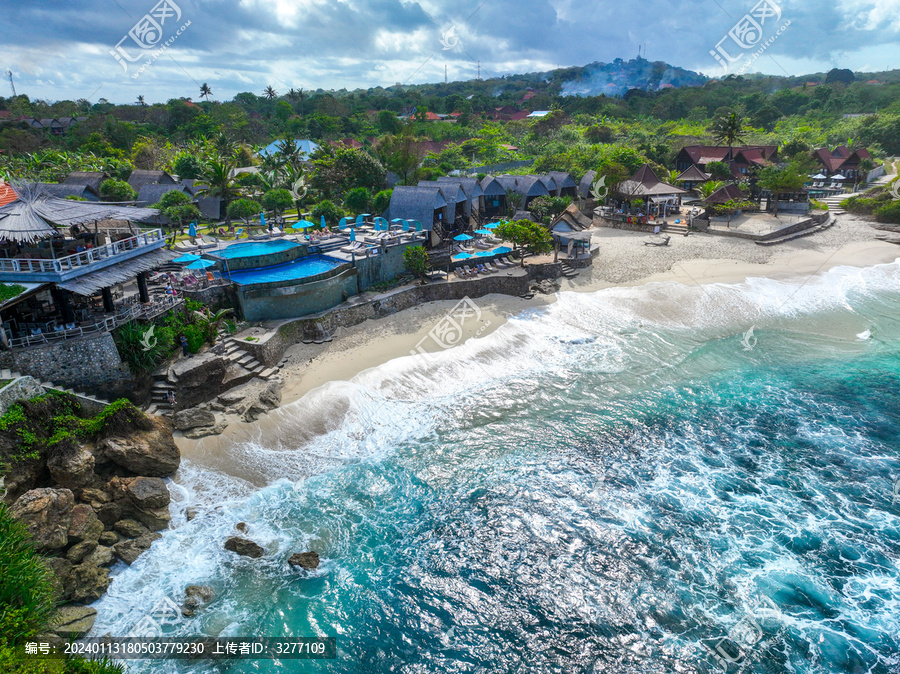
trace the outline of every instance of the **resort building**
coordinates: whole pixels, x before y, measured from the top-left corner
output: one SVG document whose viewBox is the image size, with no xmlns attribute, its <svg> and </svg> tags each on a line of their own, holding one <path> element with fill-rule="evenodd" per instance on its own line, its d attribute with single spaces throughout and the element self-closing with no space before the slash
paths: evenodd
<svg viewBox="0 0 900 674">
<path fill-rule="evenodd" d="M 447 215 L 448 204 L 438 186 L 430 187 L 414 186 L 398 186 L 393 189 L 387 217 L 388 220 L 400 218 L 420 221 L 424 229 L 429 232 L 436 230 L 440 232 L 443 228 Z M 452 208 L 454 213 L 456 205 L 454 201 Z"/>
<path fill-rule="evenodd" d="M 524 210 L 528 210 L 531 201 L 542 196 L 550 196 L 550 192 L 540 176 L 534 175 L 524 175 L 526 176 L 505 174 L 496 177 L 496 179 L 505 190 L 509 190 L 522 196 L 522 202 L 521 206 Z"/>
<path fill-rule="evenodd" d="M 577 197 L 578 185 L 570 173 L 559 171 L 549 171 L 546 175 L 552 178 L 555 184 L 555 189 L 552 193 L 553 196 L 562 197 L 567 196 L 573 198 Z"/>
<path fill-rule="evenodd" d="M 479 184 L 483 192 L 484 202 L 484 208 L 483 213 L 486 218 L 495 217 L 503 215 L 507 212 L 507 196 L 506 189 L 497 179 L 492 176 L 486 176 Z"/>
<path fill-rule="evenodd" d="M 706 172 L 708 164 L 716 162 L 727 163 L 735 180 L 739 180 L 745 177 L 754 169 L 770 166 L 777 162 L 777 146 L 737 146 L 729 148 L 728 146 L 684 146 L 675 157 L 675 166 L 676 170 L 683 172 L 695 165 L 701 172 Z"/>
<path fill-rule="evenodd" d="M 460 186 L 466 196 L 465 217 L 468 220 L 472 218 L 478 220 L 484 209 L 485 203 L 484 196 L 484 192 L 476 178 L 471 178 L 447 176 L 443 176 L 436 179 L 436 182 L 443 182 L 456 184 Z"/>
<path fill-rule="evenodd" d="M 680 173 L 675 180 L 684 190 L 694 190 L 701 184 L 707 182 L 711 179 L 711 175 L 700 170 L 696 164 L 692 164 L 690 167 Z"/>
<path fill-rule="evenodd" d="M 150 170 L 135 169 L 131 173 L 127 181 L 134 191 L 139 194 L 144 186 L 149 185 L 158 185 L 162 184 L 171 185 L 177 184 L 173 177 L 164 171 L 158 170 Z"/>
<path fill-rule="evenodd" d="M 824 171 L 831 175 L 839 174 L 849 182 L 858 182 L 864 179 L 866 171 L 860 171 L 860 164 L 865 160 L 871 160 L 871 155 L 865 147 L 855 150 L 843 145 L 837 147 L 833 150 L 824 147 L 813 151 L 813 158 L 820 164 Z"/>
</svg>

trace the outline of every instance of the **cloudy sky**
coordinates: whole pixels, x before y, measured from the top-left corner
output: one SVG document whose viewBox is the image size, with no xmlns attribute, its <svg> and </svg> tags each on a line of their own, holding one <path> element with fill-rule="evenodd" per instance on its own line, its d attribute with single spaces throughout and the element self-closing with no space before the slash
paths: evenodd
<svg viewBox="0 0 900 674">
<path fill-rule="evenodd" d="M 335 89 L 443 81 L 445 66 L 450 80 L 473 79 L 479 60 L 483 78 L 636 56 L 641 44 L 648 59 L 664 61 L 715 76 L 724 71 L 710 53 L 718 45 L 731 56 L 741 52 L 727 35 L 760 0 L 267 0 L 63 0 L 4 0 L 3 22 L 0 26 L 0 70 L 12 70 L 18 92 L 50 100 L 104 97 L 118 103 L 133 102 L 138 94 L 153 102 L 184 96 L 199 98 L 200 83 L 209 82 L 214 99 L 225 100 L 242 91 L 260 92 L 269 83 L 281 93 L 292 87 Z M 745 58 L 787 24 L 747 72 L 799 75 L 840 66 L 866 72 L 900 67 L 900 0 L 762 0 L 776 5 L 781 17 L 770 16 L 762 27 L 762 40 L 745 53 Z M 752 46 L 756 36 L 739 31 Z M 0 81 L 2 95 L 9 95 L 8 85 Z"/>
</svg>

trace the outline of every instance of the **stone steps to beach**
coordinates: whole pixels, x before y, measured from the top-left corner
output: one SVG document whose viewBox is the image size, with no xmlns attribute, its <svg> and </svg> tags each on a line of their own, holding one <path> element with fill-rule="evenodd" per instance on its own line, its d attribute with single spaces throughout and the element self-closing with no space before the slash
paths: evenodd
<svg viewBox="0 0 900 674">
<path fill-rule="evenodd" d="M 756 241 L 755 244 L 763 246 L 769 246 L 783 243 L 800 238 L 812 235 L 819 232 L 826 230 L 835 224 L 833 217 L 821 225 L 773 239 L 762 241 Z"/>
</svg>

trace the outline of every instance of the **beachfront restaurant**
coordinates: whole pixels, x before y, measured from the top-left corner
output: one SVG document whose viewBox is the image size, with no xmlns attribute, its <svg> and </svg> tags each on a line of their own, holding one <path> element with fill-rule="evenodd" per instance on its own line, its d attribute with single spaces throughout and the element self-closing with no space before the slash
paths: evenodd
<svg viewBox="0 0 900 674">
<path fill-rule="evenodd" d="M 645 164 L 630 178 L 616 186 L 614 204 L 601 211 L 603 217 L 608 220 L 630 224 L 647 224 L 650 220 L 658 218 L 664 222 L 667 215 L 680 213 L 680 200 L 688 191 L 660 181 L 649 165 Z"/>
<path fill-rule="evenodd" d="M 153 297 L 147 283 L 147 273 L 172 259 L 174 254 L 164 249 L 165 239 L 162 230 L 138 230 L 131 223 L 151 221 L 158 215 L 157 209 L 143 209 L 61 199 L 50 195 L 38 185 L 12 185 L 18 199 L 0 208 L 0 282 L 5 290 L 0 310 L 0 344 L 6 349 L 27 347 L 74 339 L 98 332 L 107 332 L 153 308 L 159 313 L 168 309 L 169 298 Z M 132 286 L 131 292 L 126 294 L 125 283 Z"/>
</svg>

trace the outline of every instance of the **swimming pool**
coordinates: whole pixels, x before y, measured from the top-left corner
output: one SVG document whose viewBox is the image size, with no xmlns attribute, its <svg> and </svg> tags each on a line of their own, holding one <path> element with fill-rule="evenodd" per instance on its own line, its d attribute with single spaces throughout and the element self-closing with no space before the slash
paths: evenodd
<svg viewBox="0 0 900 674">
<path fill-rule="evenodd" d="M 264 255 L 273 254 L 299 247 L 301 245 L 292 241 L 282 240 L 275 240 L 273 241 L 264 241 L 241 243 L 231 245 L 224 249 L 215 253 L 216 256 L 227 259 L 232 259 Z"/>
<path fill-rule="evenodd" d="M 293 280 L 305 278 L 327 272 L 347 263 L 333 258 L 329 258 L 321 255 L 312 255 L 300 258 L 292 262 L 273 266 L 232 272 L 228 276 L 232 281 L 240 285 L 245 285 Z"/>
</svg>

